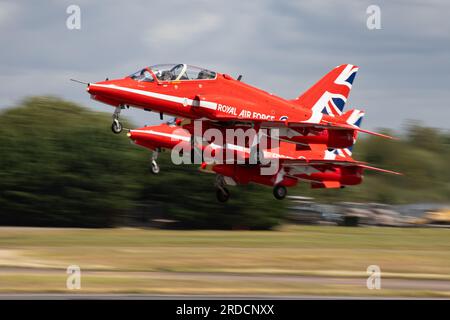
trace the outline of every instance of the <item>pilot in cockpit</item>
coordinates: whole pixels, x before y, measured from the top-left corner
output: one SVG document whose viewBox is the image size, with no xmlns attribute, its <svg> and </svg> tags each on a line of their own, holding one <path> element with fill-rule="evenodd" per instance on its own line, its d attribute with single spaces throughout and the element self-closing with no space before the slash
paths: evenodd
<svg viewBox="0 0 450 320">
<path fill-rule="evenodd" d="M 156 65 L 149 68 L 154 74 L 158 80 L 163 81 L 168 81 L 191 80 L 199 80 L 216 79 L 216 73 L 212 71 L 184 64 L 179 64 L 173 65 L 167 64 L 169 65 Z M 137 76 L 133 75 L 131 76 L 137 79 Z"/>
<path fill-rule="evenodd" d="M 210 71 L 205 69 L 202 69 L 198 74 L 197 79 L 210 79 L 215 77 L 215 73 L 214 75 L 213 72 Z"/>
<path fill-rule="evenodd" d="M 163 70 L 165 71 L 159 71 L 160 75 L 160 76 L 157 75 L 158 78 L 162 81 L 168 81 L 173 80 L 173 77 L 172 72 L 168 70 Z"/>
</svg>

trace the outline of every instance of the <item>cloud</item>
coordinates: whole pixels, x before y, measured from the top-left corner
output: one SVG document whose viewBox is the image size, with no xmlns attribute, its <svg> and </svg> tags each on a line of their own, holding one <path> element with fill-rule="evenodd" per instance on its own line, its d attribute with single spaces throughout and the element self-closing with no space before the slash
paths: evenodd
<svg viewBox="0 0 450 320">
<path fill-rule="evenodd" d="M 0 2 L 0 26 L 3 27 L 10 23 L 14 21 L 15 17 L 19 14 L 19 7 L 16 3 L 10 2 Z"/>
<path fill-rule="evenodd" d="M 243 81 L 286 98 L 296 97 L 336 65 L 347 63 L 358 64 L 360 68 L 349 101 L 349 106 L 360 107 L 366 110 L 365 128 L 386 127 L 399 127 L 405 119 L 422 119 L 427 124 L 449 129 L 447 120 L 450 116 L 448 83 L 450 83 L 450 20 L 446 18 L 450 8 L 448 1 L 378 1 L 381 11 L 382 29 L 371 31 L 366 28 L 366 9 L 373 1 L 341 2 L 329 0 L 311 2 L 264 0 L 256 1 L 222 0 L 216 1 L 194 0 L 153 1 L 137 0 L 127 3 L 117 0 L 104 2 L 76 1 L 81 8 L 81 31 L 71 31 L 64 26 L 67 16 L 66 9 L 73 1 L 42 2 L 30 1 L 0 3 L 0 38 L 2 42 L 0 73 L 0 108 L 31 94 L 53 94 L 74 100 L 99 110 L 111 111 L 108 107 L 91 101 L 83 88 L 68 81 L 72 77 L 90 81 L 121 77 L 137 70 L 143 66 L 169 62 L 186 62 L 233 75 L 243 74 Z M 159 117 L 130 110 L 126 112 L 139 124 L 155 122 Z"/>
<path fill-rule="evenodd" d="M 154 20 L 155 25 L 149 26 L 147 31 L 144 34 L 144 42 L 149 44 L 152 49 L 155 45 L 171 43 L 176 46 L 192 44 L 196 39 L 209 33 L 216 32 L 221 23 L 222 18 L 218 15 L 209 13 L 203 14 L 197 11 L 193 16 L 189 15 L 189 18 L 181 16 L 176 19 L 164 19 L 165 15 Z"/>
</svg>

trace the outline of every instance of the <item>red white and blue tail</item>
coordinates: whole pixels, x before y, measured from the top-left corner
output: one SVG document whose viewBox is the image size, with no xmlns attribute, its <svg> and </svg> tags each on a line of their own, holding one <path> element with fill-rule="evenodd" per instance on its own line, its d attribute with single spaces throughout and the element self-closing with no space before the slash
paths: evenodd
<svg viewBox="0 0 450 320">
<path fill-rule="evenodd" d="M 361 124 L 365 114 L 364 111 L 359 110 L 355 109 L 353 109 L 348 111 L 343 115 L 343 119 L 344 117 L 346 123 L 354 127 L 360 128 L 361 126 Z"/>
<path fill-rule="evenodd" d="M 358 70 L 358 67 L 350 64 L 344 64 L 335 68 L 327 74 L 303 94 L 296 99 L 291 101 L 295 104 L 310 109 L 314 112 L 319 112 L 331 116 L 341 116 L 351 90 L 354 79 Z"/>
<path fill-rule="evenodd" d="M 354 110 L 350 110 L 343 115 L 346 119 L 346 123 L 354 127 L 360 128 L 365 114 L 364 111 L 353 109 Z M 351 157 L 352 155 L 352 151 L 353 147 L 356 142 L 358 133 L 355 129 L 353 137 L 353 146 L 345 148 L 339 149 L 334 149 L 334 153 L 337 155 L 344 157 Z"/>
</svg>

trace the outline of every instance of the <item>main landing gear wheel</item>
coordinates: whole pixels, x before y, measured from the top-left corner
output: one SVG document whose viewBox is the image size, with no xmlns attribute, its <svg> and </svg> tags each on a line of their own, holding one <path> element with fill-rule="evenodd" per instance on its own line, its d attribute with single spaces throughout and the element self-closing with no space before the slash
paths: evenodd
<svg viewBox="0 0 450 320">
<path fill-rule="evenodd" d="M 154 160 L 153 160 L 150 167 L 151 173 L 156 174 L 158 174 L 160 172 L 160 168 L 156 161 Z"/>
<path fill-rule="evenodd" d="M 276 185 L 273 190 L 273 194 L 276 199 L 281 200 L 285 198 L 287 194 L 287 188 L 281 185 Z"/>
<path fill-rule="evenodd" d="M 216 178 L 215 187 L 216 185 L 216 196 L 218 201 L 221 202 L 227 202 L 230 197 L 230 193 L 226 187 L 225 186 L 226 184 L 223 176 L 221 175 L 217 175 Z"/>
<path fill-rule="evenodd" d="M 218 201 L 221 202 L 227 202 L 230 197 L 230 193 L 227 188 L 223 187 L 221 188 L 217 188 L 216 191 L 216 196 Z"/>
<path fill-rule="evenodd" d="M 115 119 L 112 124 L 111 127 L 112 132 L 115 134 L 120 134 L 122 132 L 123 128 L 122 124 L 116 119 Z"/>
</svg>

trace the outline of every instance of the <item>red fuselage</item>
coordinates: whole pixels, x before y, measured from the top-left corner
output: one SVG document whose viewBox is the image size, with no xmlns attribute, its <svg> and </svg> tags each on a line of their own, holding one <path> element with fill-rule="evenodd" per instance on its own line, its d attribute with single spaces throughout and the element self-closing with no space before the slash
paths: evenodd
<svg viewBox="0 0 450 320">
<path fill-rule="evenodd" d="M 215 77 L 211 79 L 159 80 L 156 75 L 152 81 L 142 81 L 132 77 L 127 77 L 122 79 L 110 80 L 89 84 L 87 90 L 93 99 L 115 106 L 126 105 L 148 110 L 191 119 L 206 119 L 220 121 L 242 121 L 246 122 L 265 121 L 283 124 L 289 122 L 302 122 L 307 123 L 318 122 L 310 108 L 306 108 L 287 100 L 234 79 L 226 74 L 215 73 Z M 337 122 L 336 117 L 321 115 L 321 123 Z"/>
<path fill-rule="evenodd" d="M 327 150 L 325 145 L 317 146 L 313 148 L 300 149 L 293 143 L 280 141 L 277 148 L 269 148 L 264 151 L 264 158 L 277 158 L 280 162 L 280 170 L 285 170 L 280 180 L 279 171 L 272 175 L 262 175 L 260 165 L 240 165 L 235 163 L 237 159 L 249 160 L 250 150 L 247 146 L 228 144 L 222 146 L 211 144 L 206 145 L 198 144 L 199 148 L 216 159 L 222 160 L 220 164 L 213 162 L 210 171 L 231 178 L 238 184 L 247 184 L 251 182 L 270 186 L 281 185 L 289 187 L 297 184 L 298 179 L 312 182 L 312 187 L 323 187 L 321 183 L 325 181 L 335 187 L 346 185 L 355 185 L 362 182 L 362 169 L 351 165 L 354 160 L 349 157 L 337 157 L 333 160 L 339 160 L 347 162 L 346 166 L 323 164 L 313 164 L 324 160 L 327 156 Z M 163 124 L 132 130 L 128 133 L 129 138 L 135 143 L 152 150 L 161 149 L 171 150 L 177 147 L 191 152 L 191 135 L 185 126 Z M 306 160 L 312 163 L 308 165 L 281 169 L 284 163 Z M 226 165 L 226 159 L 234 159 L 234 163 Z"/>
</svg>

